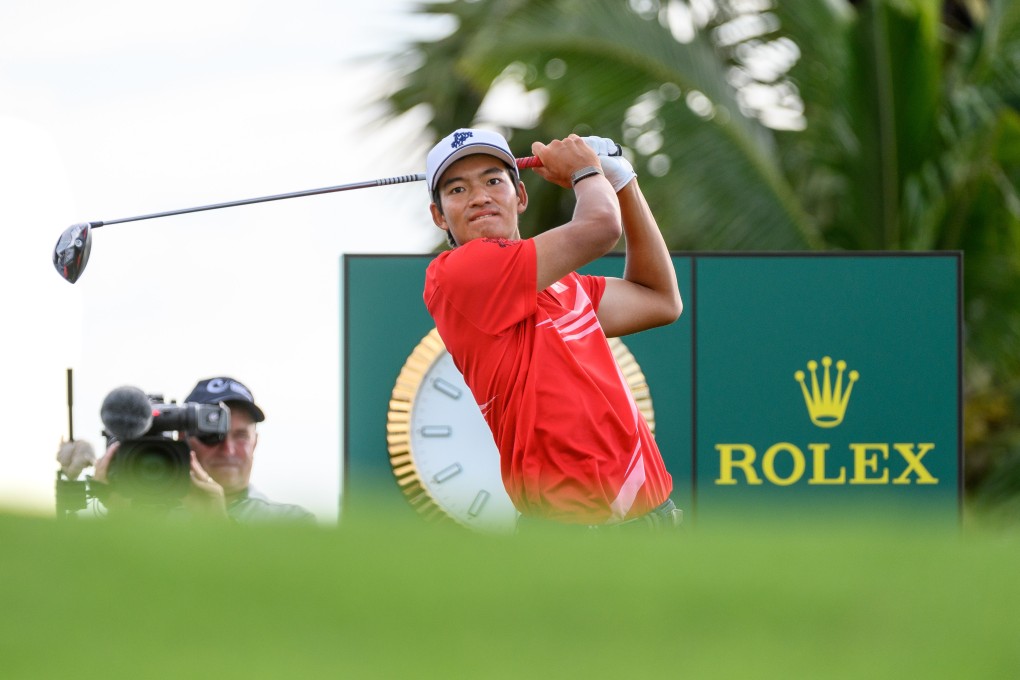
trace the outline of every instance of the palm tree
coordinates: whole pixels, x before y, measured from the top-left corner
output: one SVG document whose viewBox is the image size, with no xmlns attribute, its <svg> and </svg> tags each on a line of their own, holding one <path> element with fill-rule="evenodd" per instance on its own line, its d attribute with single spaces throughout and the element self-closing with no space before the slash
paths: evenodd
<svg viewBox="0 0 1020 680">
<path fill-rule="evenodd" d="M 573 132 L 610 135 L 626 144 L 670 247 L 676 250 L 961 250 L 965 252 L 966 400 L 969 487 L 1020 489 L 1020 452 L 1020 420 L 1010 405 L 1020 394 L 1020 247 L 1020 3 L 1003 0 L 834 0 L 803 2 L 775 0 L 767 11 L 736 0 L 451 0 L 421 5 L 417 12 L 453 17 L 457 28 L 441 40 L 414 43 L 399 56 L 407 77 L 388 100 L 394 116 L 421 105 L 432 110 L 431 133 L 436 139 L 455 127 L 483 122 L 503 127 L 508 138 L 547 139 Z M 529 214 L 536 224 L 561 224 L 571 209 L 557 193 L 535 182 Z M 545 100 L 539 116 L 520 124 L 491 106 L 498 93 L 513 90 Z"/>
</svg>

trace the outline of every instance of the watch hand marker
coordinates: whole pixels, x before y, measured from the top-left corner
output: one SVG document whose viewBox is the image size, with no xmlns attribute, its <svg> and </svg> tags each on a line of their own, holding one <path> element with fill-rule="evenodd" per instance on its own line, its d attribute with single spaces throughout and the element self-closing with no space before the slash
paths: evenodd
<svg viewBox="0 0 1020 680">
<path fill-rule="evenodd" d="M 468 510 L 468 515 L 471 517 L 477 517 L 480 513 L 491 495 L 484 489 L 479 491 Z"/>
<path fill-rule="evenodd" d="M 441 378 L 435 378 L 432 383 L 434 388 L 444 394 L 454 399 L 458 399 L 461 397 L 462 391 L 451 383 Z"/>
<path fill-rule="evenodd" d="M 463 469 L 459 463 L 455 463 L 439 471 L 433 478 L 433 481 L 437 483 L 442 483 L 461 473 Z"/>
</svg>

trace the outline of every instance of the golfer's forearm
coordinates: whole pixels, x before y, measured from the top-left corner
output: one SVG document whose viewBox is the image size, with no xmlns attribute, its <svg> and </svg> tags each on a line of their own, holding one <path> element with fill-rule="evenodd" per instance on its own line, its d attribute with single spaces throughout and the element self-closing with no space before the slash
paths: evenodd
<svg viewBox="0 0 1020 680">
<path fill-rule="evenodd" d="M 621 209 L 626 248 L 626 260 L 623 279 L 645 287 L 663 296 L 669 304 L 681 305 L 675 272 L 669 252 L 656 221 L 635 179 L 618 194 Z"/>
<path fill-rule="evenodd" d="M 611 250 L 617 243 L 622 233 L 620 209 L 612 187 L 603 176 L 599 175 L 582 180 L 575 186 L 577 199 L 574 214 L 570 222 L 537 235 L 534 239 L 537 258 L 537 290 L 542 290 L 569 273 L 600 257 Z"/>
<path fill-rule="evenodd" d="M 614 195 L 612 187 L 601 174 L 583 180 L 574 187 L 576 198 L 575 208 L 569 226 L 578 226 L 584 239 L 605 243 L 606 247 L 602 254 L 613 248 L 622 234 L 622 220 L 621 209 Z"/>
</svg>

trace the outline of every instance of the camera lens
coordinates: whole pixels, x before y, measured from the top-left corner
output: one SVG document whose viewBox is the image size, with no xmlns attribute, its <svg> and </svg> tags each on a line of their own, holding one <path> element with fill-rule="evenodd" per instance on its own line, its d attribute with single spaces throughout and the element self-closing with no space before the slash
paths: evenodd
<svg viewBox="0 0 1020 680">
<path fill-rule="evenodd" d="M 188 491 L 190 484 L 190 452 L 186 443 L 159 436 L 124 441 L 114 456 L 108 474 L 111 485 L 120 493 L 138 502 L 163 503 L 180 498 Z"/>
<path fill-rule="evenodd" d="M 144 485 L 153 486 L 161 485 L 172 476 L 174 470 L 173 461 L 169 459 L 159 451 L 148 449 L 139 453 L 135 458 L 132 473 L 137 482 Z"/>
</svg>

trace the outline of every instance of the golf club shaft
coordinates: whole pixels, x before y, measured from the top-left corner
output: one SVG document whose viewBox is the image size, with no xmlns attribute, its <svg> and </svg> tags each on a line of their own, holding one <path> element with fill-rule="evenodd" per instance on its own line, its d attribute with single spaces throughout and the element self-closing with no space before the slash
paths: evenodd
<svg viewBox="0 0 1020 680">
<path fill-rule="evenodd" d="M 154 213 L 138 216 L 91 222 L 89 224 L 93 229 L 108 225 L 170 216 L 205 211 L 308 196 L 381 186 L 420 181 L 425 179 L 425 174 L 419 173 L 351 183 L 347 184 L 260 197 Z M 543 164 L 539 158 L 532 156 L 517 159 L 517 166 L 521 169 L 539 167 Z"/>
</svg>

